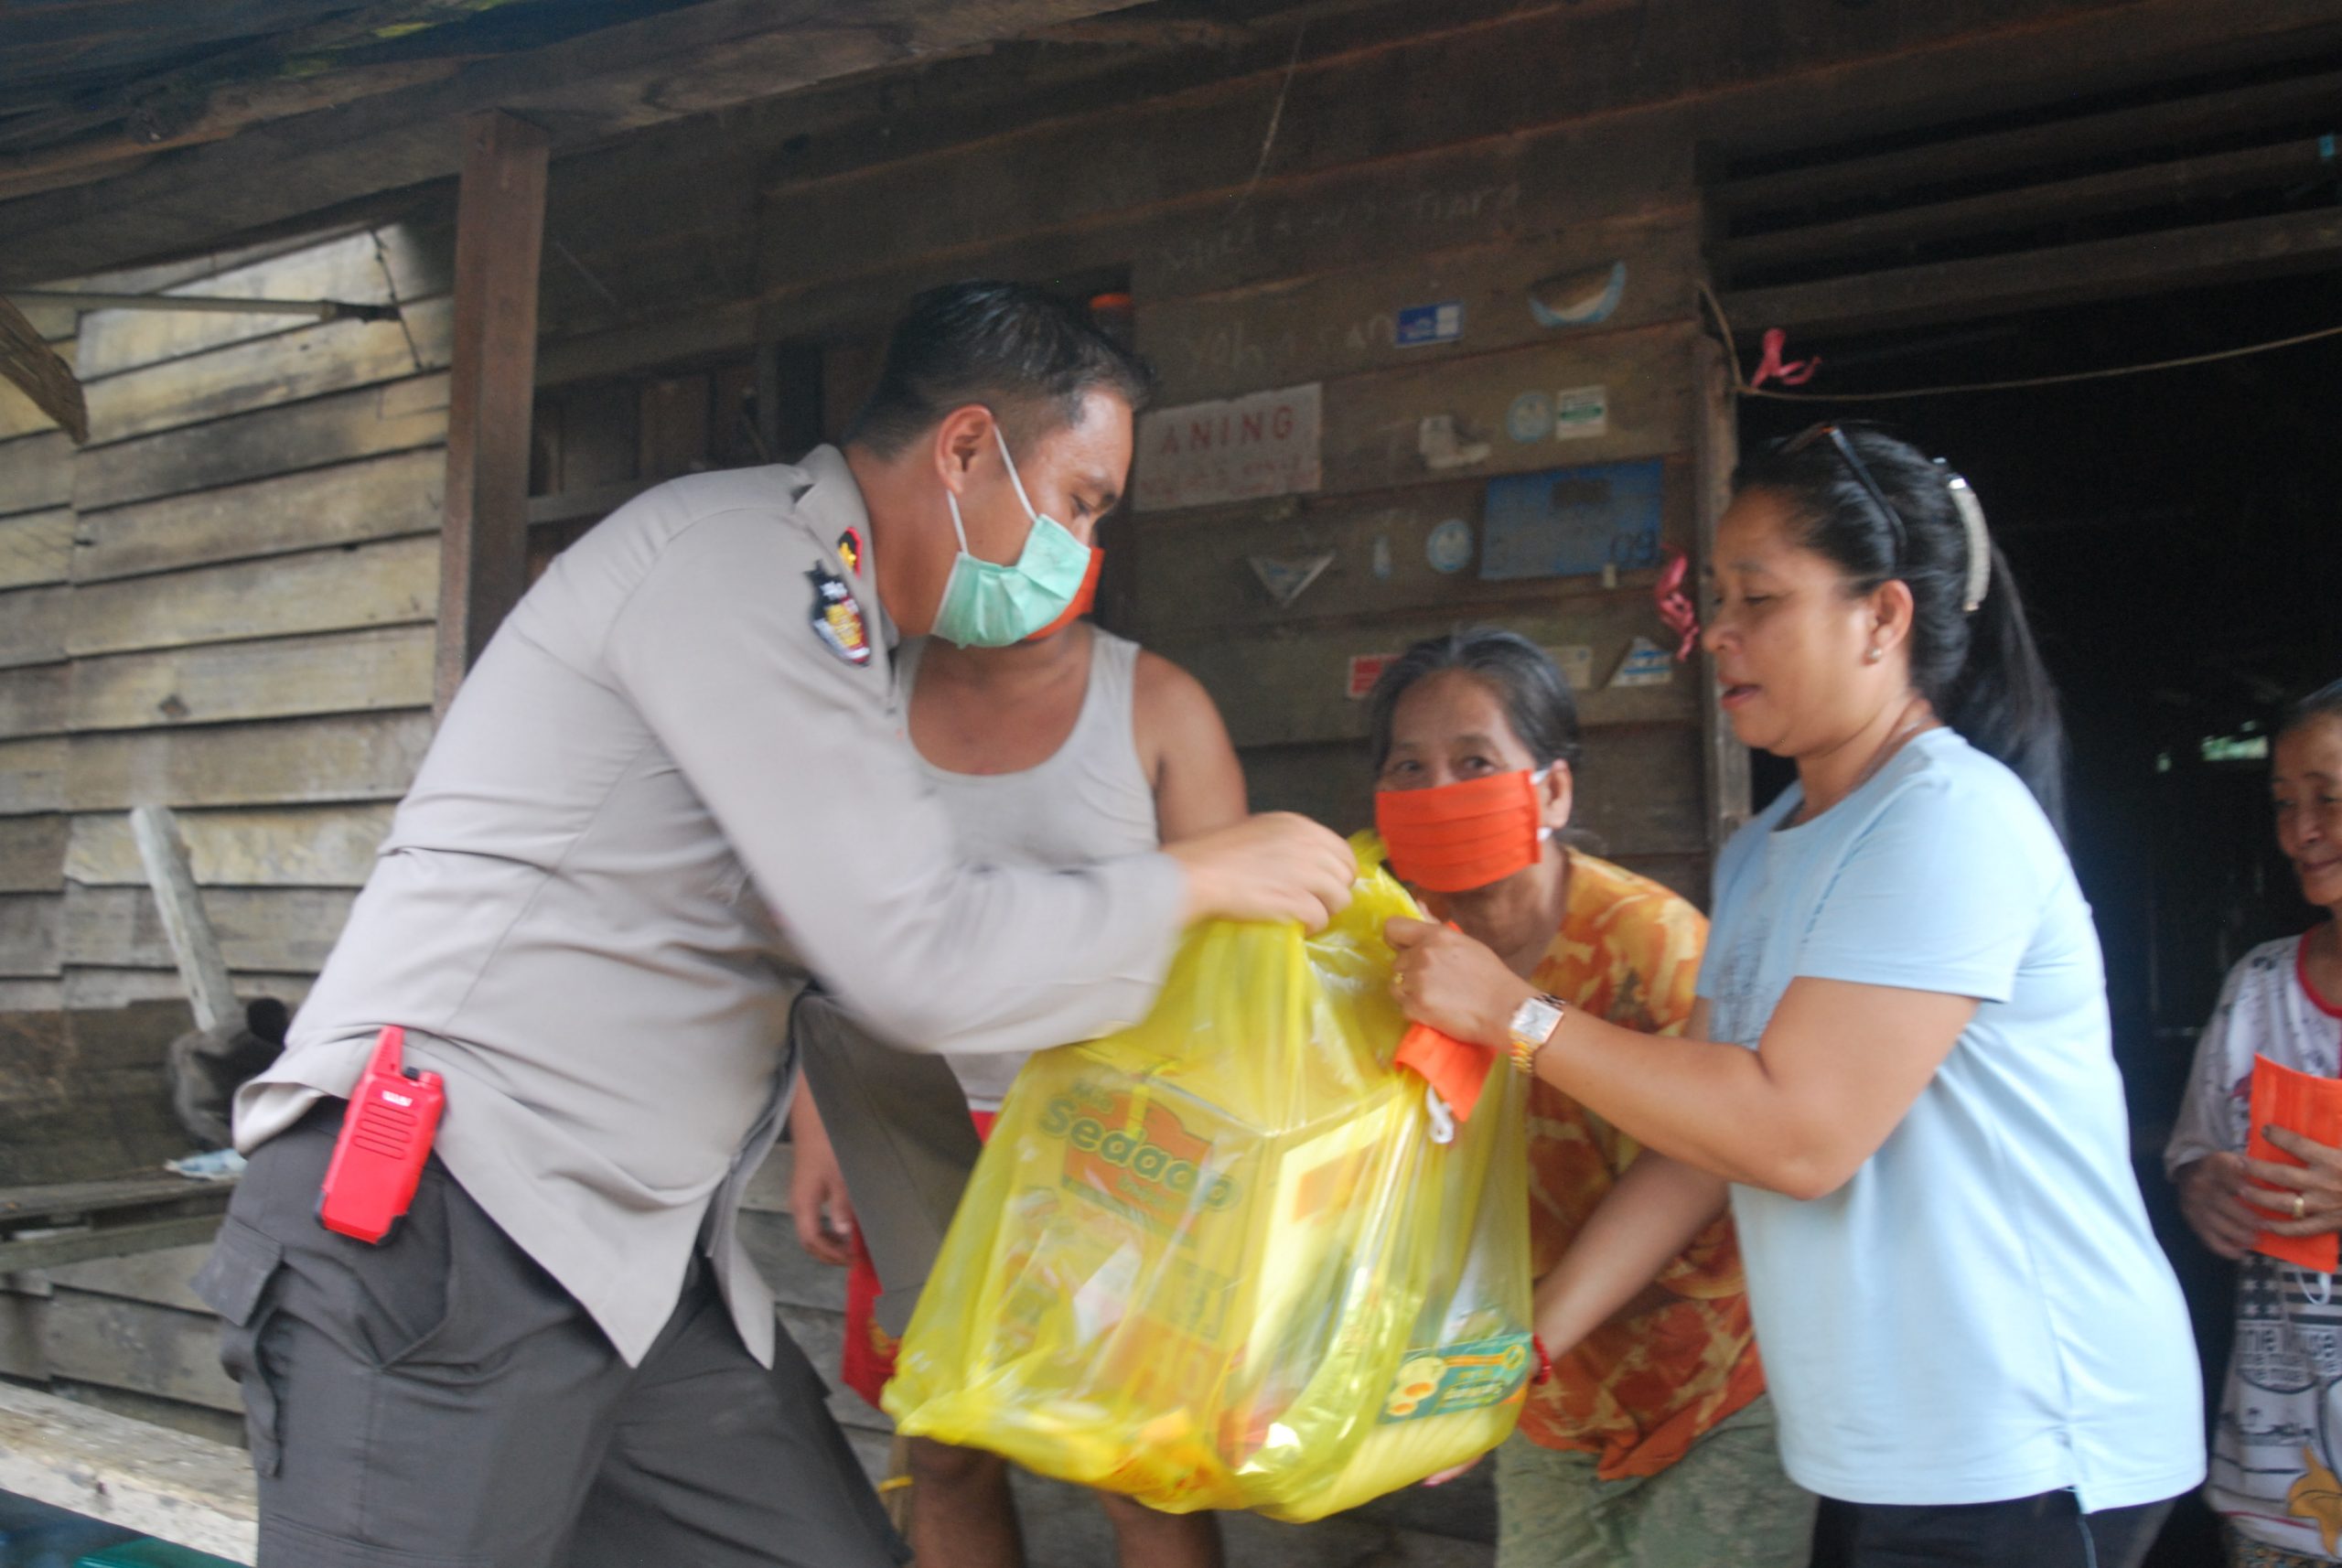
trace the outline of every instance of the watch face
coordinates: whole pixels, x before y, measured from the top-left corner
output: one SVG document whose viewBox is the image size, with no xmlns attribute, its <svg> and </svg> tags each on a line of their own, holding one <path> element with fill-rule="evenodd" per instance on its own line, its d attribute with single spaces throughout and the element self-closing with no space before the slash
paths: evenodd
<svg viewBox="0 0 2342 1568">
<path fill-rule="evenodd" d="M 1561 1008 L 1544 997 L 1534 997 L 1521 1003 L 1510 1020 L 1509 1031 L 1515 1038 L 1532 1045 L 1541 1045 L 1549 1037 L 1561 1017 Z"/>
</svg>

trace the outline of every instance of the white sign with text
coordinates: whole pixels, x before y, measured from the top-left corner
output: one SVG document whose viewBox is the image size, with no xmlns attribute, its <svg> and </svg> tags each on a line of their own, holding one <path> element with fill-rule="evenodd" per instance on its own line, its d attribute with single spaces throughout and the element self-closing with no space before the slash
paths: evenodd
<svg viewBox="0 0 2342 1568">
<path fill-rule="evenodd" d="M 1321 484 L 1321 383 L 1315 383 L 1152 412 L 1140 419 L 1133 503 L 1137 511 L 1155 511 L 1317 490 Z"/>
</svg>

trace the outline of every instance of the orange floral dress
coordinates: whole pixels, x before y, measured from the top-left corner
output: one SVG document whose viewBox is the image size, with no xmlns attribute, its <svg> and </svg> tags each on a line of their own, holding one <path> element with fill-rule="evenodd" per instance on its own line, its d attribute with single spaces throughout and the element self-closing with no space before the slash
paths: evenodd
<svg viewBox="0 0 2342 1568">
<path fill-rule="evenodd" d="M 1706 1229 L 1655 1281 L 1670 1299 L 1627 1320 L 1606 1325 L 1555 1361 L 1555 1378 L 1531 1389 L 1519 1427 L 1540 1445 L 1599 1454 L 1597 1475 L 1606 1480 L 1655 1475 L 1678 1461 L 1701 1436 L 1764 1391 L 1736 1240 L 1728 1215 Z M 1665 886 L 1596 857 L 1573 853 L 1564 922 L 1531 977 L 1538 988 L 1609 1021 L 1645 1032 L 1680 1035 L 1690 1016 L 1708 922 L 1692 906 Z M 1640 1151 L 1638 1144 L 1556 1089 L 1537 1081 L 1528 1102 L 1532 1268 L 1539 1278 L 1552 1268 L 1592 1212 Z"/>
</svg>

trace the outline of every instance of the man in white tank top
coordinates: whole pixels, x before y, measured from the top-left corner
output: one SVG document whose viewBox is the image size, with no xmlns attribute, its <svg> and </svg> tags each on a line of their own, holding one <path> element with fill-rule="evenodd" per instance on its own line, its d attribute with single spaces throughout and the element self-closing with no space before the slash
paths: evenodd
<svg viewBox="0 0 2342 1568">
<path fill-rule="evenodd" d="M 906 645 L 897 657 L 898 694 L 920 767 L 942 800 L 967 859 L 981 863 L 1065 867 L 1144 851 L 1242 820 L 1247 811 L 1242 773 L 1218 712 L 1199 683 L 1173 663 L 1080 620 L 1059 634 L 1000 650 L 962 649 L 935 638 Z M 897 1286 L 876 1315 L 877 1278 L 923 1280 L 940 1230 L 919 1212 L 939 1185 L 964 1181 L 975 1154 L 974 1123 L 988 1127 L 1025 1056 L 907 1057 L 848 1045 L 854 1026 L 833 1009 L 804 1008 L 808 1079 L 792 1109 L 792 1209 L 800 1240 L 814 1257 L 856 1267 L 849 1291 L 845 1380 L 873 1402 L 891 1369 L 891 1334 L 907 1321 L 917 1289 Z M 1004 1460 L 921 1439 L 911 1443 L 911 1543 L 920 1568 L 1021 1568 L 1024 1551 Z M 1216 1568 L 1222 1559 L 1218 1522 L 1212 1514 L 1163 1515 L 1123 1497 L 1102 1495 L 1124 1568 Z M 812 1099 L 815 1083 L 831 1106 L 836 1136 L 859 1185 L 872 1244 L 863 1251 L 839 1159 Z M 879 1062 L 891 1079 L 883 1091 L 824 1077 L 823 1062 Z M 933 1103 L 949 1090 L 938 1069 L 947 1062 L 975 1123 Z"/>
</svg>

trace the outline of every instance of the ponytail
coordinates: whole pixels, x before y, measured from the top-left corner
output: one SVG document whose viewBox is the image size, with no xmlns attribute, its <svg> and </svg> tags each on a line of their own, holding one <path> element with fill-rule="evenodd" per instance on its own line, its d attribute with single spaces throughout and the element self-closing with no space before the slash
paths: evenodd
<svg viewBox="0 0 2342 1568">
<path fill-rule="evenodd" d="M 2027 615 L 2001 551 L 1995 543 L 1991 548 L 1991 578 L 1985 595 L 1971 619 L 1967 658 L 1942 696 L 1928 693 L 1941 716 L 1971 745 L 2005 764 L 2026 784 L 2062 839 L 2065 835 L 2065 786 L 2066 746 L 2057 694 L 2038 652 Z"/>
<path fill-rule="evenodd" d="M 1958 477 L 1907 443 L 1869 426 L 1823 426 L 1752 454 L 1735 477 L 1735 490 L 1760 489 L 1783 498 L 1805 521 L 1804 545 L 1831 559 L 1847 577 L 1852 592 L 1864 595 L 1890 579 L 1905 581 L 1915 602 L 1909 654 L 1912 683 L 1945 721 L 1978 749 L 2004 763 L 2025 782 L 2063 837 L 2065 741 L 2058 702 L 2004 555 L 1978 524 L 1972 534 L 1955 493 Z M 1967 608 L 1972 538 L 1984 537 L 1990 563 L 1982 596 L 1972 612 Z"/>
</svg>

